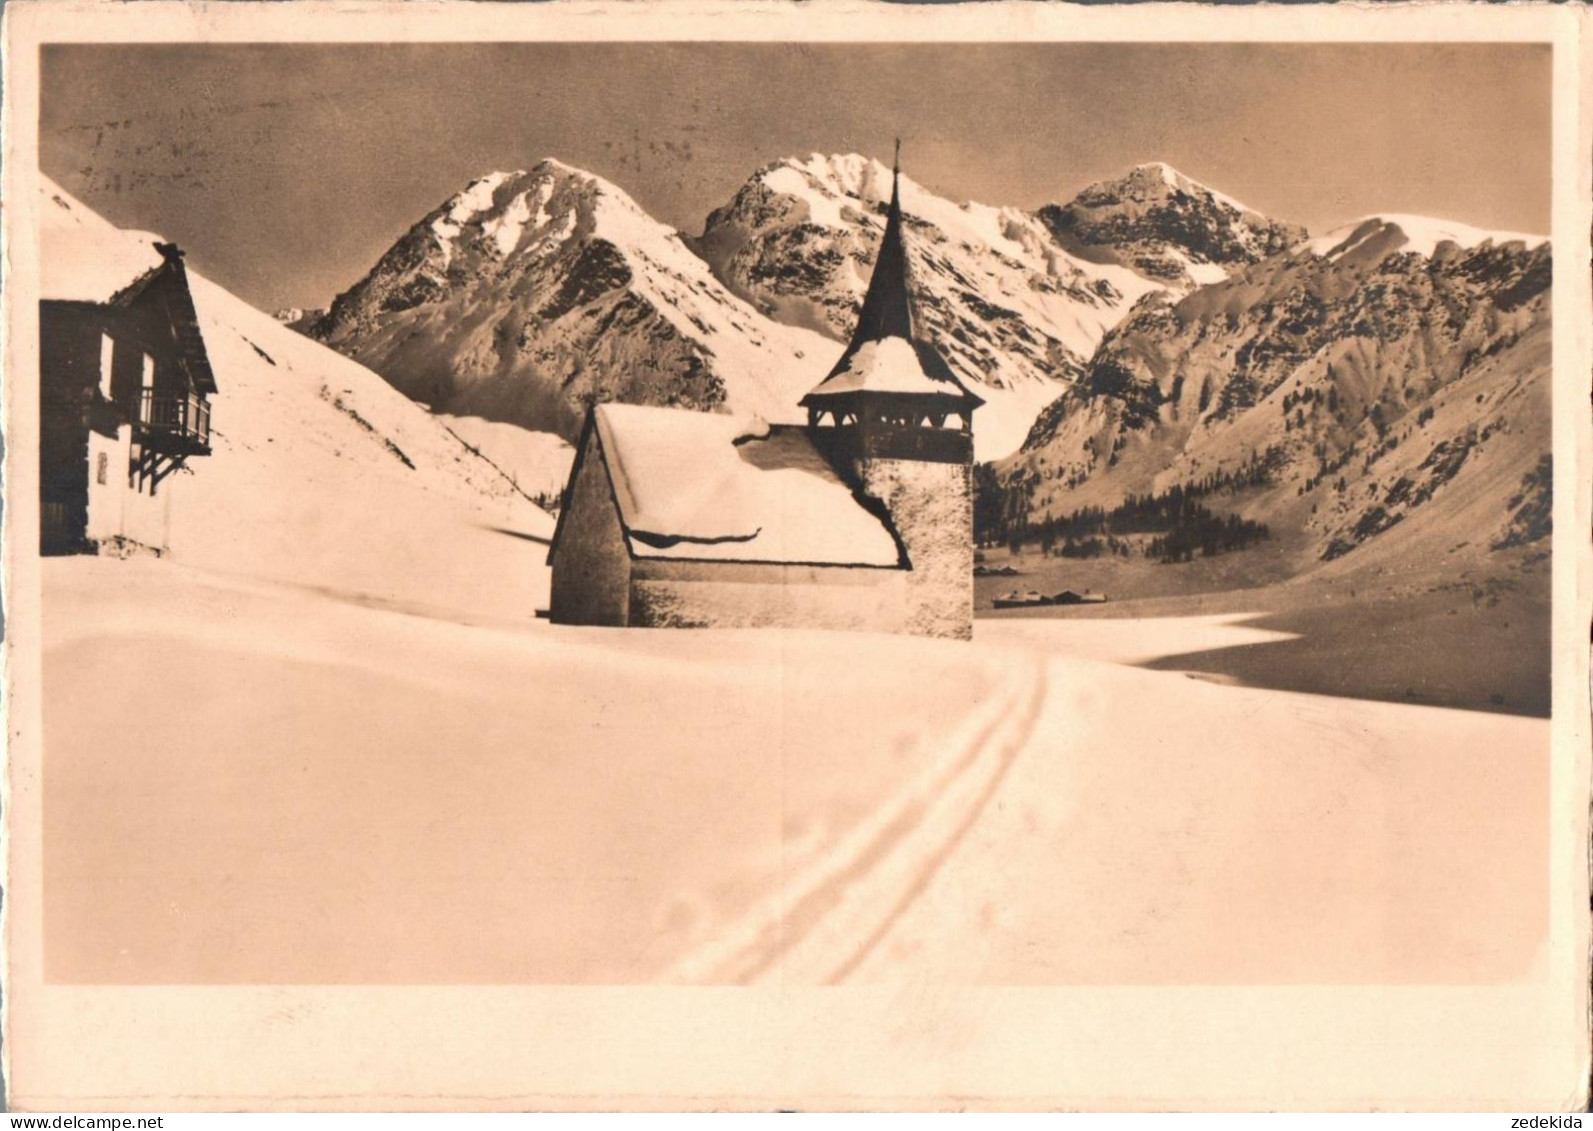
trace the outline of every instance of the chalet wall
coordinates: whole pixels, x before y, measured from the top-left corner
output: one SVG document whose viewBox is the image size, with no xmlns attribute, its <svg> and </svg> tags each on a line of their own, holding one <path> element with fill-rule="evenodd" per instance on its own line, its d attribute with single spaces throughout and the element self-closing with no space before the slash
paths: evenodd
<svg viewBox="0 0 1593 1131">
<path fill-rule="evenodd" d="M 85 536 L 91 543 L 104 543 L 123 534 L 124 500 L 131 493 L 128 483 L 129 452 L 131 427 L 123 424 L 115 438 L 107 438 L 96 432 L 89 433 L 87 451 L 87 518 Z"/>
<path fill-rule="evenodd" d="M 122 494 L 122 538 L 138 547 L 156 549 L 163 553 L 169 549 L 170 520 L 173 497 L 183 476 L 171 475 L 154 487 L 147 479 L 142 486 L 127 484 L 125 478 Z"/>
<path fill-rule="evenodd" d="M 74 552 L 85 548 L 89 418 L 100 366 L 100 330 L 83 304 L 40 303 L 40 449 L 41 553 Z"/>
<path fill-rule="evenodd" d="M 119 336 L 115 343 L 111 385 L 121 399 L 113 403 L 104 397 L 101 379 L 103 334 L 126 334 L 130 321 L 118 320 L 92 304 L 41 302 L 41 429 L 40 446 L 41 552 L 54 553 L 127 548 L 126 543 L 163 551 L 168 545 L 172 478 L 162 482 L 158 488 L 129 486 L 132 427 L 127 420 L 136 413 L 144 352 Z"/>
<path fill-rule="evenodd" d="M 585 438 L 572 491 L 566 501 L 552 561 L 549 619 L 556 623 L 625 626 L 629 612 L 631 563 L 596 431 L 591 429 Z"/>
<path fill-rule="evenodd" d="M 643 560 L 635 562 L 631 583 L 629 623 L 639 627 L 711 627 L 728 628 L 776 626 L 892 632 L 903 630 L 908 609 L 904 570 L 874 568 Z"/>
<path fill-rule="evenodd" d="M 87 463 L 87 511 L 86 538 L 103 552 L 141 548 L 166 552 L 169 543 L 171 500 L 178 477 L 165 478 L 156 488 L 147 482 L 141 487 L 129 483 L 131 427 L 123 423 L 113 440 L 94 432 L 89 433 Z"/>
<path fill-rule="evenodd" d="M 172 482 L 163 481 L 155 495 L 125 488 L 123 498 L 124 504 L 122 537 L 138 547 L 156 549 L 163 553 L 168 550 L 172 499 Z"/>
<path fill-rule="evenodd" d="M 905 546 L 912 568 L 906 572 L 907 610 L 900 631 L 933 636 L 967 639 L 972 637 L 973 602 L 973 558 L 971 470 L 967 463 L 928 462 L 883 458 L 863 458 L 856 463 L 856 473 L 864 492 L 886 503 L 894 525 Z"/>
</svg>

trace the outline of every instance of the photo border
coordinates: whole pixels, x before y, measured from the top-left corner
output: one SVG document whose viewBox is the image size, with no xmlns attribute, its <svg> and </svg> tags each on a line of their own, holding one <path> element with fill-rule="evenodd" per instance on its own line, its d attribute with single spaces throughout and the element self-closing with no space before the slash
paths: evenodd
<svg viewBox="0 0 1593 1131">
<path fill-rule="evenodd" d="M 1590 325 L 1589 230 L 1593 223 L 1588 101 L 1589 14 L 1569 7 L 1431 4 L 1367 7 L 1072 6 L 1011 3 L 909 7 L 883 4 L 683 3 L 510 5 L 471 3 L 98 3 L 13 0 L 5 11 L 4 316 L 6 705 L 5 1067 L 13 1110 L 730 1109 L 1345 1109 L 1578 1110 L 1587 1092 L 1589 705 Z M 1547 42 L 1554 50 L 1554 419 L 1553 686 L 1549 948 L 1539 977 L 1507 986 L 987 987 L 916 983 L 860 988 L 185 986 L 57 986 L 43 981 L 39 559 L 37 553 L 38 44 L 45 42 L 685 41 Z"/>
</svg>

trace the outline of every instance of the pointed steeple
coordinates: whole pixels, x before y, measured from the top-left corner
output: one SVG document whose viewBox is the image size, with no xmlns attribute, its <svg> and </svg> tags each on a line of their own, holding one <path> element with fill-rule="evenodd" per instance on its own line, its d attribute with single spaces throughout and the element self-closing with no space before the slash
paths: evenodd
<svg viewBox="0 0 1593 1131">
<path fill-rule="evenodd" d="M 911 340 L 914 336 L 912 309 L 908 286 L 908 267 L 902 231 L 903 223 L 900 201 L 900 143 L 898 138 L 892 188 L 884 233 L 869 286 L 866 292 L 850 349 L 855 349 L 863 342 L 894 336 Z"/>
<path fill-rule="evenodd" d="M 889 415 L 938 419 L 954 413 L 970 424 L 972 410 L 984 402 L 964 387 L 935 348 L 918 336 L 910 287 L 900 189 L 900 142 L 897 138 L 892 188 L 884 232 L 854 332 L 844 353 L 824 381 L 801 399 L 815 423 L 823 412 L 833 413 L 837 423 L 844 417 L 861 419 L 859 397 L 888 399 Z"/>
</svg>

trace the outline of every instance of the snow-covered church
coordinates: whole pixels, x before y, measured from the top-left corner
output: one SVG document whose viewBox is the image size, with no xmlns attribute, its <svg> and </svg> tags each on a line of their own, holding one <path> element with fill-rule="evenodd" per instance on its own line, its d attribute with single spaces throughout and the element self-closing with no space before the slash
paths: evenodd
<svg viewBox="0 0 1593 1131">
<path fill-rule="evenodd" d="M 684 410 L 615 404 L 598 404 L 588 413 L 549 553 L 552 576 L 550 618 L 554 623 L 654 627 L 792 626 L 901 632 L 966 639 L 972 635 L 972 416 L 982 401 L 960 382 L 937 351 L 920 336 L 908 284 L 898 165 L 883 238 L 853 337 L 831 372 L 801 399 L 807 424 L 776 424 Z"/>
</svg>

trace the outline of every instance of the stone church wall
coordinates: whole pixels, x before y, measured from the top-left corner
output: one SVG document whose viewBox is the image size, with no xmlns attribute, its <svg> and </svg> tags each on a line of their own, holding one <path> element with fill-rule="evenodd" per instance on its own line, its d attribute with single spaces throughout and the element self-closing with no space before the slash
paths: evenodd
<svg viewBox="0 0 1593 1131">
<path fill-rule="evenodd" d="M 905 571 L 862 567 L 808 566 L 743 563 L 642 560 L 635 563 L 630 596 L 630 624 L 641 627 L 753 627 L 776 626 L 894 632 L 903 631 L 908 607 Z"/>
<path fill-rule="evenodd" d="M 971 639 L 973 610 L 971 469 L 968 464 L 867 457 L 857 463 L 857 476 L 865 492 L 885 503 L 913 567 L 905 573 L 907 607 L 901 631 L 924 635 Z"/>
<path fill-rule="evenodd" d="M 550 618 L 554 623 L 622 626 L 628 623 L 631 562 L 596 433 L 589 431 L 554 553 L 550 598 Z"/>
</svg>

